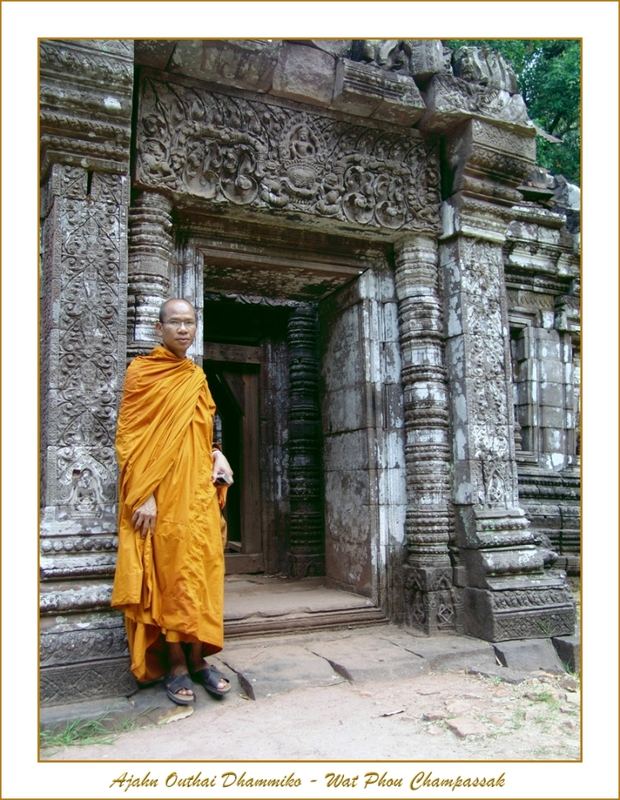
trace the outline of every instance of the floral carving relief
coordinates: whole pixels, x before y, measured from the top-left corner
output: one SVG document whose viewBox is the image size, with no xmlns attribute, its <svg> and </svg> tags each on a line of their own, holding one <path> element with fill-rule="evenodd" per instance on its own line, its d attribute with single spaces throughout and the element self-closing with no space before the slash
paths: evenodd
<svg viewBox="0 0 620 800">
<path fill-rule="evenodd" d="M 78 171 L 69 169 L 64 172 L 62 185 L 69 195 L 58 199 L 62 236 L 60 240 L 60 290 L 58 308 L 58 358 L 53 382 L 56 386 L 56 403 L 53 411 L 58 482 L 57 502 L 70 508 L 74 517 L 102 517 L 105 506 L 115 501 L 115 475 L 113 441 L 115 422 L 118 373 L 117 332 L 119 309 L 119 280 L 123 211 L 119 208 L 120 180 L 117 176 L 96 176 L 89 200 L 74 198 L 80 177 Z"/>
<path fill-rule="evenodd" d="M 434 232 L 438 224 L 438 162 L 436 152 L 414 132 L 405 134 L 358 126 L 302 110 L 294 110 L 255 100 L 228 96 L 145 77 L 142 81 L 137 146 L 137 180 L 145 186 L 165 188 L 180 194 L 190 194 L 215 203 L 229 203 L 275 211 L 296 211 L 356 224 L 394 230 L 405 229 Z"/>
<path fill-rule="evenodd" d="M 467 336 L 469 400 L 471 411 L 470 429 L 472 456 L 480 464 L 475 479 L 480 502 L 492 506 L 502 504 L 511 499 L 512 483 L 508 394 L 506 383 L 506 357 L 501 299 L 502 287 L 501 249 L 490 243 L 467 243 L 463 251 L 462 270 L 462 286 Z"/>
</svg>

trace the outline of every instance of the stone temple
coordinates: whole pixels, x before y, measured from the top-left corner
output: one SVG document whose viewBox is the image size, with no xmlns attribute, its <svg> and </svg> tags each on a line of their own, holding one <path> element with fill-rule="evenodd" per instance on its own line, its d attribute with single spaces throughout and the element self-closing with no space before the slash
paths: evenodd
<svg viewBox="0 0 620 800">
<path fill-rule="evenodd" d="M 281 576 L 285 594 L 305 579 L 365 601 L 360 620 L 387 619 L 434 636 L 448 630 L 493 642 L 573 635 L 576 614 L 567 576 L 579 572 L 579 216 L 567 186 L 536 167 L 535 134 L 512 71 L 495 52 L 465 47 L 451 55 L 438 40 L 41 40 L 40 47 L 41 236 L 41 702 L 47 704 L 120 694 L 132 689 L 122 617 L 109 607 L 116 543 L 115 419 L 127 360 L 154 347 L 158 305 L 170 295 L 189 298 L 199 311 L 199 333 L 190 355 L 205 369 L 218 406 L 217 431 L 238 478 L 229 502 L 229 575 Z"/>
</svg>

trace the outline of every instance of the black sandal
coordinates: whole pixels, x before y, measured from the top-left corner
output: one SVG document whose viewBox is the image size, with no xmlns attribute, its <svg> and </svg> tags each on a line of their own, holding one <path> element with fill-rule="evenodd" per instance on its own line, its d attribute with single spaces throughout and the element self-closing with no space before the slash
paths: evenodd
<svg viewBox="0 0 620 800">
<path fill-rule="evenodd" d="M 217 668 L 212 665 L 208 665 L 203 668 L 190 674 L 193 680 L 203 686 L 208 693 L 215 698 L 220 699 L 231 690 L 230 682 Z M 222 680 L 226 681 L 227 686 L 223 689 L 218 686 Z"/>
<path fill-rule="evenodd" d="M 178 705 L 191 705 L 195 700 L 195 696 L 192 681 L 188 673 L 177 675 L 168 675 L 165 680 L 165 688 L 168 698 Z M 182 689 L 192 690 L 192 695 L 179 695 L 178 692 Z"/>
</svg>

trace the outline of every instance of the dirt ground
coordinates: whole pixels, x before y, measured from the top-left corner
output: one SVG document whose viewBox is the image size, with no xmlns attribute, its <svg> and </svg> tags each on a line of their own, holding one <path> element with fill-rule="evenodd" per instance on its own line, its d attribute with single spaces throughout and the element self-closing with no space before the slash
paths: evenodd
<svg viewBox="0 0 620 800">
<path fill-rule="evenodd" d="M 222 760 L 287 759 L 372 760 L 571 760 L 580 758 L 580 697 L 578 680 L 569 674 L 533 672 L 517 683 L 459 670 L 427 673 L 389 684 L 341 682 L 330 686 L 297 689 L 252 701 L 236 691 L 220 702 L 206 698 L 185 718 L 138 728 L 116 735 L 107 743 L 42 748 L 42 760 Z M 183 712 L 171 707 L 171 715 Z"/>
</svg>

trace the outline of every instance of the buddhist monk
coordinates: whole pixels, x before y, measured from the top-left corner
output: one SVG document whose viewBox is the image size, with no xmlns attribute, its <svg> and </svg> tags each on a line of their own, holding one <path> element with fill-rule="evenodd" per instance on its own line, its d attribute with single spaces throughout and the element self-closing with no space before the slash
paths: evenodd
<svg viewBox="0 0 620 800">
<path fill-rule="evenodd" d="M 141 684 L 163 678 L 168 697 L 177 704 L 188 705 L 195 701 L 193 681 L 202 685 L 212 696 L 220 698 L 230 690 L 230 682 L 204 658 L 221 650 L 223 643 L 223 594 L 224 562 L 220 507 L 224 505 L 227 485 L 232 482 L 232 469 L 222 452 L 213 445 L 213 420 L 215 408 L 203 371 L 186 354 L 196 335 L 196 311 L 189 302 L 175 297 L 162 304 L 156 329 L 162 342 L 147 355 L 135 357 L 127 369 L 117 428 L 116 447 L 119 469 L 119 548 L 111 605 L 124 611 L 133 674 Z"/>
</svg>

